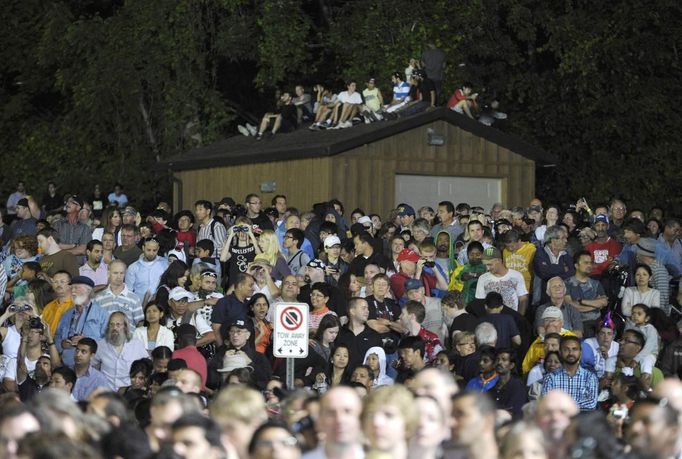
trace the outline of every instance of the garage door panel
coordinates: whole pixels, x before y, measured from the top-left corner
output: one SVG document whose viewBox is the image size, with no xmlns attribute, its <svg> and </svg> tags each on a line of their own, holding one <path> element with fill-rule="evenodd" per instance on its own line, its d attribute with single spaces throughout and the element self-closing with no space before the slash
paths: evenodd
<svg viewBox="0 0 682 459">
<path fill-rule="evenodd" d="M 502 179 L 496 178 L 482 178 L 447 176 L 430 176 L 397 174 L 395 184 L 395 205 L 405 202 L 411 205 L 416 209 L 422 206 L 429 206 L 435 209 L 438 202 L 445 200 L 452 201 L 455 205 L 460 202 L 466 202 L 472 205 L 478 205 L 488 209 L 496 202 L 501 201 L 502 191 Z"/>
</svg>

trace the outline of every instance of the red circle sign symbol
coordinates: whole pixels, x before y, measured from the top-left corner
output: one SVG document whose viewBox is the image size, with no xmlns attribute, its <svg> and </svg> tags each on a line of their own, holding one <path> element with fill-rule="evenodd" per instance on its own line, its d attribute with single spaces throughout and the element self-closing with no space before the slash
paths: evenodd
<svg viewBox="0 0 682 459">
<path fill-rule="evenodd" d="M 288 307 L 283 310 L 280 315 L 280 322 L 285 329 L 291 331 L 296 330 L 301 327 L 303 317 L 301 313 L 297 308 L 293 307 Z"/>
</svg>

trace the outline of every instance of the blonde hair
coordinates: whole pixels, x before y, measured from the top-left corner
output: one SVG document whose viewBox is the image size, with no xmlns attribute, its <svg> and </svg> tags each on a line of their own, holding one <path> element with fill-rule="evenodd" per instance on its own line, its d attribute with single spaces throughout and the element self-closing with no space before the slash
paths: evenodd
<svg viewBox="0 0 682 459">
<path fill-rule="evenodd" d="M 416 431 L 419 419 L 419 415 L 414 401 L 414 397 L 410 391 L 404 386 L 400 385 L 393 385 L 389 386 L 382 386 L 370 392 L 364 400 L 364 406 L 361 418 L 363 425 L 370 422 L 370 416 L 376 412 L 387 406 L 394 406 L 398 408 L 405 424 L 405 441 L 412 437 Z"/>
<path fill-rule="evenodd" d="M 262 394 L 255 390 L 247 387 L 237 386 L 229 386 L 219 392 L 209 407 L 210 414 L 220 425 L 224 425 L 226 422 L 235 421 L 245 424 L 252 424 L 259 425 L 267 420 L 267 415 L 265 402 Z"/>
<path fill-rule="evenodd" d="M 265 242 L 265 247 L 262 251 L 261 255 L 265 256 L 265 259 L 274 267 L 279 257 L 282 256 L 280 248 L 279 241 L 274 231 L 268 229 L 263 231 L 259 237 L 261 241 Z"/>
</svg>

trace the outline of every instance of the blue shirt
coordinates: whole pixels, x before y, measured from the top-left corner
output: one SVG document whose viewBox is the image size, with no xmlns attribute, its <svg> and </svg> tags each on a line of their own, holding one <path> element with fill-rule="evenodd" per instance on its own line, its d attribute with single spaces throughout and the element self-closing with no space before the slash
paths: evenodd
<svg viewBox="0 0 682 459">
<path fill-rule="evenodd" d="M 577 404 L 582 412 L 596 409 L 597 405 L 598 387 L 598 378 L 594 373 L 579 366 L 574 376 L 570 376 L 563 367 L 545 375 L 541 392 L 542 396 L 546 395 L 549 391 L 556 389 L 560 390 L 568 394 Z"/>
<path fill-rule="evenodd" d="M 103 374 L 98 370 L 90 366 L 83 375 L 78 376 L 71 395 L 78 401 L 86 401 L 92 392 L 96 389 L 101 387 L 109 390 L 109 385 L 107 380 Z"/>
<path fill-rule="evenodd" d="M 667 244 L 661 240 L 657 240 L 655 254 L 655 259 L 665 267 L 673 278 L 682 275 L 682 268 Z M 625 244 L 621 252 L 615 259 L 621 264 L 628 265 L 633 269 L 637 262 L 636 255 L 636 245 L 632 244 Z"/>
<path fill-rule="evenodd" d="M 410 84 L 404 81 L 399 84 L 394 86 L 393 90 L 394 98 L 399 101 L 401 101 L 406 97 L 409 95 L 410 89 Z"/>
<path fill-rule="evenodd" d="M 166 258 L 157 256 L 153 261 L 149 262 L 141 255 L 139 259 L 129 266 L 125 278 L 125 283 L 129 289 L 135 293 L 140 299 L 144 299 L 146 293 L 154 294 L 158 288 L 161 276 L 168 267 L 168 262 Z"/>
<path fill-rule="evenodd" d="M 496 374 L 493 378 L 487 381 L 483 380 L 480 375 L 473 378 L 468 382 L 465 388 L 467 390 L 479 392 L 486 392 L 492 389 L 497 383 L 500 377 Z"/>
<path fill-rule="evenodd" d="M 92 301 L 84 308 L 82 313 L 78 317 L 76 308 L 72 307 L 63 314 L 58 324 L 54 339 L 56 346 L 61 354 L 64 365 L 74 367 L 74 346 L 66 349 L 62 347 L 62 341 L 74 335 L 83 335 L 98 340 L 104 337 L 108 325 L 109 313 L 101 308 L 96 302 Z"/>
</svg>

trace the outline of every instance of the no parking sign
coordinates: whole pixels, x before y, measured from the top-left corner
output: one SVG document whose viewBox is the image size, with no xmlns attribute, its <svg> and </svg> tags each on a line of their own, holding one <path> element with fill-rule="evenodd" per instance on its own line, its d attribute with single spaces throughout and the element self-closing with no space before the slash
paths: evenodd
<svg viewBox="0 0 682 459">
<path fill-rule="evenodd" d="M 309 337 L 308 330 L 309 306 L 304 303 L 279 303 L 275 305 L 275 319 L 273 335 L 273 353 L 275 357 L 284 358 L 305 358 L 308 354 L 308 341 Z"/>
</svg>

